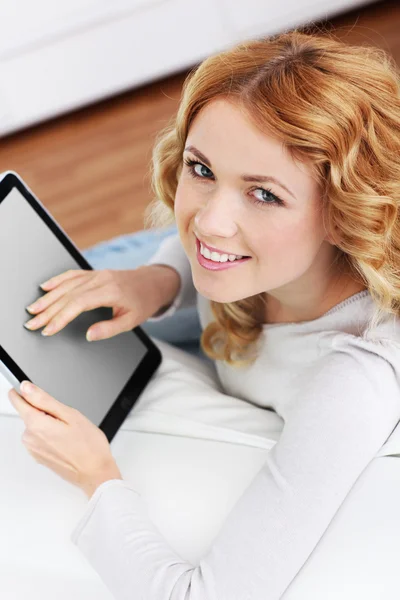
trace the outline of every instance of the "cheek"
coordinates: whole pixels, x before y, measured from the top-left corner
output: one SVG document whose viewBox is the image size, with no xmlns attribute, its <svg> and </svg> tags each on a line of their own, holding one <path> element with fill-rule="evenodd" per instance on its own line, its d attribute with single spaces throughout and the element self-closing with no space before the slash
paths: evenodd
<svg viewBox="0 0 400 600">
<path fill-rule="evenodd" d="M 188 221 L 193 220 L 196 213 L 196 199 L 191 188 L 182 176 L 179 180 L 175 195 L 174 208 L 175 217 L 178 229 L 181 231 L 185 230 L 188 226 Z"/>
<path fill-rule="evenodd" d="M 256 239 L 254 249 L 257 255 L 262 262 L 263 266 L 268 272 L 275 271 L 277 275 L 295 276 L 309 268 L 320 248 L 323 238 L 320 228 L 319 222 L 310 218 L 305 218 L 292 223 L 285 223 L 280 226 L 264 228 Z"/>
<path fill-rule="evenodd" d="M 184 210 L 185 205 L 184 204 L 183 200 L 184 196 L 184 187 L 179 180 L 175 195 L 174 204 L 174 209 L 176 220 L 181 215 Z"/>
</svg>

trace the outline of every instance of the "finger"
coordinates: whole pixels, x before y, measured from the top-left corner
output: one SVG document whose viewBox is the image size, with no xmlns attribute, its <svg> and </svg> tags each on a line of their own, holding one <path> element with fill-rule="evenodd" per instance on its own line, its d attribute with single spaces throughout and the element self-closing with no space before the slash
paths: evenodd
<svg viewBox="0 0 400 600">
<path fill-rule="evenodd" d="M 23 325 L 30 330 L 35 330 L 48 324 L 51 319 L 62 310 L 62 308 L 69 302 L 69 296 L 73 290 L 80 294 L 85 290 L 90 289 L 95 289 L 100 287 L 94 278 L 89 280 L 85 276 L 84 280 L 80 279 L 81 284 L 75 280 L 61 284 L 61 285 L 38 301 L 38 305 L 40 302 L 40 311 L 35 310 L 32 314 L 36 314 L 35 318 L 30 320 Z M 43 299 L 43 308 L 41 305 Z"/>
<path fill-rule="evenodd" d="M 97 288 L 91 289 L 84 293 L 76 296 L 72 295 L 61 309 L 50 321 L 43 332 L 50 335 L 57 333 L 80 314 L 87 311 L 103 306 L 111 307 L 115 304 L 116 296 L 116 291 L 109 286 L 100 286 Z"/>
<path fill-rule="evenodd" d="M 70 269 L 66 271 L 52 277 L 41 284 L 40 283 L 40 287 L 45 290 L 49 290 L 60 284 L 61 282 L 77 277 L 83 273 L 88 272 L 88 269 Z"/>
<path fill-rule="evenodd" d="M 39 298 L 30 305 L 29 312 L 32 314 L 37 314 L 42 312 L 67 293 L 73 289 L 86 285 L 90 285 L 94 279 L 93 272 L 90 273 L 81 271 L 77 276 L 62 282 L 51 291 Z"/>
<path fill-rule="evenodd" d="M 23 396 L 19 394 L 15 388 L 13 388 L 8 391 L 8 396 L 11 403 L 17 411 L 25 423 L 28 424 L 34 416 L 35 417 L 41 411 L 33 406 L 28 402 L 27 402 Z"/>
<path fill-rule="evenodd" d="M 22 400 L 20 399 L 19 403 L 24 415 L 29 419 L 33 414 L 32 409 L 35 409 L 37 414 L 37 412 L 46 412 L 47 414 L 67 423 L 69 423 L 71 419 L 73 409 L 58 401 L 42 389 L 31 382 L 22 381 L 20 387 L 20 395 L 22 396 Z M 18 393 L 14 390 L 15 392 L 13 399 L 15 399 L 15 394 L 18 396 Z"/>
<path fill-rule="evenodd" d="M 126 313 L 118 317 L 114 317 L 107 321 L 101 321 L 90 327 L 87 333 L 87 336 L 88 341 L 94 341 L 108 339 L 123 332 L 133 329 L 132 318 L 129 313 Z M 88 337 L 89 333 L 91 338 L 89 340 Z"/>
<path fill-rule="evenodd" d="M 68 298 L 65 296 L 62 297 L 43 312 L 40 313 L 35 316 L 34 319 L 30 319 L 28 322 L 24 323 L 24 327 L 28 329 L 33 331 L 38 329 L 38 328 L 46 326 L 56 314 L 58 314 L 62 309 L 68 302 Z"/>
</svg>

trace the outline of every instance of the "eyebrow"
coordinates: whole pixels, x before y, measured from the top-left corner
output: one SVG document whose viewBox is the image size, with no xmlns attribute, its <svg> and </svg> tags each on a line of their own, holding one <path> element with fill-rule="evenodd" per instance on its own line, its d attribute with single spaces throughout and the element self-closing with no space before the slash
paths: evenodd
<svg viewBox="0 0 400 600">
<path fill-rule="evenodd" d="M 267 182 L 272 182 L 278 185 L 288 192 L 294 199 L 296 199 L 295 195 L 279 180 L 273 176 L 265 175 L 258 175 L 242 174 L 241 177 L 242 180 L 248 182 L 256 182 L 260 183 Z M 195 155 L 211 169 L 211 164 L 205 155 L 201 153 L 198 149 L 191 145 L 188 145 L 183 151 L 190 151 Z"/>
</svg>

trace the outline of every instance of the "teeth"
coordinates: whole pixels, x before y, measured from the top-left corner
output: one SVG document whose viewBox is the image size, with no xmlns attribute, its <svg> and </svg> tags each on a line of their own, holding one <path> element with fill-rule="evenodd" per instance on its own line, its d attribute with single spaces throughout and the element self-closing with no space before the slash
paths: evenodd
<svg viewBox="0 0 400 600">
<path fill-rule="evenodd" d="M 210 252 L 205 246 L 204 248 L 200 241 L 200 251 L 202 255 L 206 257 L 206 258 L 215 262 L 226 262 L 228 261 L 233 262 L 234 260 L 242 258 L 241 254 L 237 256 L 232 254 L 228 255 L 229 254 L 220 254 L 216 252 Z"/>
</svg>

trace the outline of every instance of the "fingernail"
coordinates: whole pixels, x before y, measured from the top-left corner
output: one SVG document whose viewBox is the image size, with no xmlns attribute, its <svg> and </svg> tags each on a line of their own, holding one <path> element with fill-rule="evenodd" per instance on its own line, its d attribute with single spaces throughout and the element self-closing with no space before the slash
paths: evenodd
<svg viewBox="0 0 400 600">
<path fill-rule="evenodd" d="M 33 391 L 33 385 L 29 382 L 25 380 L 20 384 L 20 390 L 24 393 L 29 393 Z"/>
<path fill-rule="evenodd" d="M 46 336 L 50 335 L 54 332 L 54 328 L 51 326 L 45 328 L 41 331 L 41 335 Z"/>
<path fill-rule="evenodd" d="M 93 341 L 94 337 L 93 338 L 93 333 L 92 331 L 88 331 L 86 335 L 87 342 L 88 341 L 90 342 Z"/>
<path fill-rule="evenodd" d="M 52 280 L 47 280 L 49 281 L 46 281 L 40 284 L 39 285 L 40 288 L 44 289 L 44 287 L 48 287 L 47 286 L 50 282 Z"/>
</svg>

